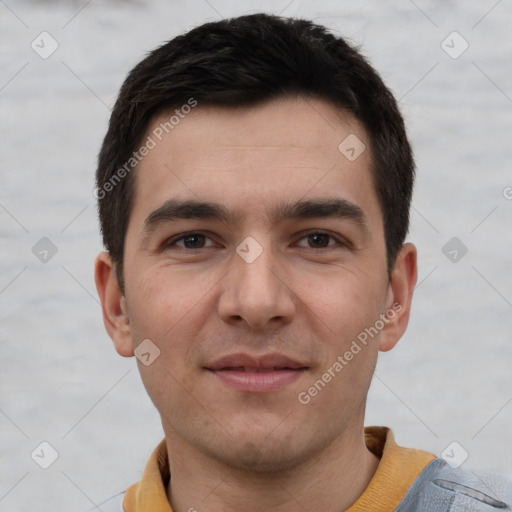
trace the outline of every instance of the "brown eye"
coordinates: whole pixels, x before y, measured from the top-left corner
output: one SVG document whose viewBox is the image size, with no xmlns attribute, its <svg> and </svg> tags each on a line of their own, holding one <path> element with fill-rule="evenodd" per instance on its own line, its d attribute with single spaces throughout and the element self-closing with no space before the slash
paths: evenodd
<svg viewBox="0 0 512 512">
<path fill-rule="evenodd" d="M 197 234 L 192 234 L 182 238 L 184 246 L 187 248 L 202 248 L 205 244 L 205 238 L 207 238 L 203 235 Z"/>
<path fill-rule="evenodd" d="M 210 238 L 203 234 L 199 233 L 186 233 L 168 241 L 164 244 L 164 248 L 167 249 L 179 248 L 184 249 L 200 249 L 208 247 L 215 245 Z"/>
<path fill-rule="evenodd" d="M 331 236 L 326 234 L 320 233 L 315 233 L 317 234 L 308 235 L 308 242 L 309 242 L 311 246 L 316 247 L 322 247 L 320 248 L 327 247 L 329 244 L 329 239 L 332 238 Z"/>
<path fill-rule="evenodd" d="M 341 239 L 337 238 L 330 234 L 325 232 L 313 232 L 302 237 L 299 246 L 304 247 L 316 249 L 329 249 L 346 245 Z M 305 240 L 306 244 L 302 241 Z"/>
</svg>

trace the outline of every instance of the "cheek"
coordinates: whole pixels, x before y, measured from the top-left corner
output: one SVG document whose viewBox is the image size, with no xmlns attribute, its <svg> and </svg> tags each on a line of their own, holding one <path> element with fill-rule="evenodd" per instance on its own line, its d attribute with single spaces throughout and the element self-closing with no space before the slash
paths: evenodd
<svg viewBox="0 0 512 512">
<path fill-rule="evenodd" d="M 139 265 L 139 275 L 127 284 L 127 300 L 130 313 L 131 332 L 135 347 L 144 339 L 150 339 L 160 350 L 160 356 L 155 362 L 154 375 L 150 375 L 148 368 L 139 364 L 143 380 L 158 392 L 164 382 L 169 386 L 176 379 L 184 384 L 187 379 L 191 379 L 190 386 L 194 385 L 197 374 L 196 363 L 198 346 L 202 337 L 201 332 L 212 317 L 214 291 L 219 279 L 215 273 L 183 272 L 165 266 L 148 268 Z"/>
<path fill-rule="evenodd" d="M 205 293 L 199 283 L 187 281 L 183 276 L 161 269 L 146 273 L 151 278 L 146 278 L 144 273 L 130 283 L 133 295 L 127 287 L 127 298 L 129 309 L 134 314 L 130 316 L 131 332 L 135 347 L 143 340 L 148 339 L 154 343 L 160 352 L 158 357 L 148 367 L 138 361 L 140 375 L 148 394 L 158 410 L 174 410 L 192 407 L 191 398 L 184 390 L 193 391 L 197 378 L 197 373 L 193 363 L 194 342 L 204 321 L 201 317 L 203 309 L 201 300 Z"/>
<path fill-rule="evenodd" d="M 208 283 L 199 279 L 191 279 L 185 274 L 164 267 L 156 268 L 139 265 L 138 270 L 139 274 L 127 284 L 127 297 L 133 313 L 132 334 L 134 330 L 140 335 L 148 337 L 152 336 L 164 342 L 167 338 L 172 337 L 173 332 L 178 329 L 183 319 L 197 310 L 208 288 Z"/>
<path fill-rule="evenodd" d="M 302 275 L 300 280 L 296 280 L 294 291 L 299 299 L 305 306 L 305 314 L 311 317 L 315 317 L 324 327 L 329 338 L 335 339 L 337 344 L 342 344 L 358 335 L 361 330 L 373 324 L 381 311 L 385 287 L 381 285 L 379 275 L 371 274 L 365 269 L 361 267 L 356 269 L 352 268 L 350 270 L 342 268 L 331 269 L 329 273 Z"/>
</svg>

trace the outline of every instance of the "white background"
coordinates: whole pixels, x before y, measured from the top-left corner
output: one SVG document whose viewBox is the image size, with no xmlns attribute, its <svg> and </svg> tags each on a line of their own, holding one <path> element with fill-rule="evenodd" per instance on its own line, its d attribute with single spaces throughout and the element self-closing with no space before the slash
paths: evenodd
<svg viewBox="0 0 512 512">
<path fill-rule="evenodd" d="M 93 260 L 101 248 L 93 189 L 96 158 L 116 95 L 128 71 L 154 47 L 201 23 L 259 11 L 313 19 L 360 45 L 400 101 L 415 151 L 418 173 L 409 239 L 419 247 L 419 278 L 409 330 L 394 351 L 381 355 L 369 397 L 367 424 L 392 426 L 399 444 L 430 450 L 438 455 L 454 440 L 470 454 L 464 466 L 512 475 L 512 199 L 511 149 L 512 89 L 512 0 L 451 1 L 289 1 L 165 0 L 33 2 L 0 0 L 1 57 L 0 96 L 1 155 L 0 222 L 1 243 L 0 304 L 0 509 L 7 511 L 87 510 L 139 479 L 148 456 L 163 435 L 158 416 L 142 386 L 134 359 L 119 358 L 104 330 L 93 280 Z M 60 454 L 54 464 L 44 471 L 29 455 L 44 440 Z M 42 59 L 30 46 L 46 30 L 60 46 L 48 59 Z M 440 45 L 455 30 L 470 46 L 458 59 L 451 58 Z M 56 255 L 44 264 L 32 253 L 33 245 L 46 236 L 58 247 Z M 455 235 L 469 248 L 467 254 L 454 264 L 441 249 Z M 457 50 L 463 42 L 455 36 L 447 40 Z"/>
</svg>

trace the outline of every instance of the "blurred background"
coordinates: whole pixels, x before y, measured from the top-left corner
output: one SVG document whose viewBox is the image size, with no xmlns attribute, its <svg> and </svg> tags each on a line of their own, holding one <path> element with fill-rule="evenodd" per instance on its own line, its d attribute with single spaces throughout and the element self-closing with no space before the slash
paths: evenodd
<svg viewBox="0 0 512 512">
<path fill-rule="evenodd" d="M 7 511 L 102 510 L 101 502 L 139 480 L 150 453 L 163 436 L 159 418 L 140 381 L 135 360 L 118 357 L 104 329 L 93 279 L 93 259 L 102 248 L 93 193 L 96 158 L 119 87 L 130 69 L 156 46 L 202 23 L 259 11 L 312 19 L 361 47 L 399 100 L 415 151 L 418 171 L 409 238 L 419 249 L 419 276 L 409 329 L 394 351 L 381 354 L 369 398 L 366 424 L 392 426 L 399 443 L 447 455 L 465 467 L 512 475 L 512 147 L 512 71 L 512 0 L 482 0 L 475 2 L 414 0 L 372 1 L 96 0 L 56 1 L 0 0 L 0 125 L 1 129 L 0 184 L 0 509 Z"/>
</svg>

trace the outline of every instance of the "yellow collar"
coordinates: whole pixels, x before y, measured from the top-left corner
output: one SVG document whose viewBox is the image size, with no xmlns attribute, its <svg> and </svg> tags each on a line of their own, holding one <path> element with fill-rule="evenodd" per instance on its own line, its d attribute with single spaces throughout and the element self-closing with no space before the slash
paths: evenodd
<svg viewBox="0 0 512 512">
<path fill-rule="evenodd" d="M 365 441 L 369 450 L 381 459 L 376 472 L 364 492 L 359 498 L 346 512 L 366 512 L 370 510 L 374 512 L 390 512 L 396 509 L 413 483 L 426 466 L 436 457 L 431 453 L 421 450 L 400 447 L 395 441 L 392 431 L 385 427 L 365 427 Z"/>
</svg>

